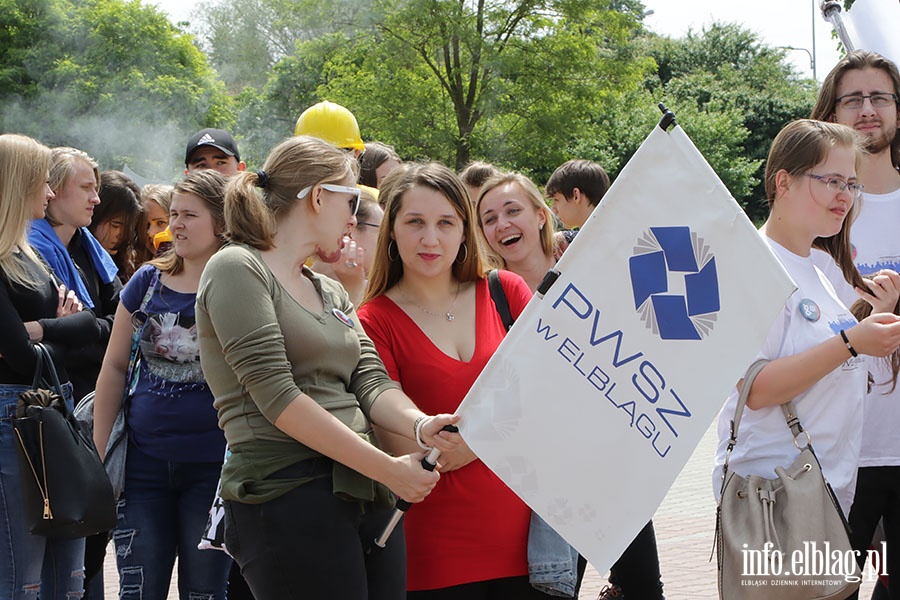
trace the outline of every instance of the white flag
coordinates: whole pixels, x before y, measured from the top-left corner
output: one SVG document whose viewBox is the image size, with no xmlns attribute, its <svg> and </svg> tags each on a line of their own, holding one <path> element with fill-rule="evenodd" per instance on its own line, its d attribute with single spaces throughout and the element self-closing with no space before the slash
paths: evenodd
<svg viewBox="0 0 900 600">
<path fill-rule="evenodd" d="M 543 297 L 535 296 L 459 407 L 461 434 L 477 455 L 515 492 L 603 573 L 617 558 L 649 520 L 732 389 L 759 350 L 771 324 L 795 286 L 750 221 L 682 130 L 677 126 L 668 133 L 657 127 L 635 154 L 556 267 L 560 275 Z"/>
<path fill-rule="evenodd" d="M 900 64 L 900 40 L 898 40 L 897 31 L 900 26 L 900 3 L 896 0 L 855 0 L 849 11 L 843 14 L 840 10 L 830 9 L 826 20 L 831 22 L 845 48 L 860 50 L 874 51 L 891 60 L 896 64 Z"/>
</svg>

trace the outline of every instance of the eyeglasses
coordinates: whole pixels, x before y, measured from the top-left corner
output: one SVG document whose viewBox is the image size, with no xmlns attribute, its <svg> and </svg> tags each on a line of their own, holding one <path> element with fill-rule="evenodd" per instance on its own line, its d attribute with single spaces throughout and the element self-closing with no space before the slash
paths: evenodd
<svg viewBox="0 0 900 600">
<path fill-rule="evenodd" d="M 849 189 L 851 197 L 856 200 L 861 197 L 863 190 L 863 185 L 858 183 L 849 183 L 837 178 L 818 175 L 806 172 L 806 176 L 821 182 L 825 184 L 827 190 L 835 194 L 845 192 Z"/>
<path fill-rule="evenodd" d="M 333 193 L 346 193 L 353 194 L 353 198 L 348 201 L 350 206 L 351 216 L 355 216 L 359 207 L 360 201 L 360 188 L 323 183 L 318 185 L 322 188 Z M 297 195 L 298 200 L 306 197 L 315 186 L 307 186 L 300 191 Z"/>
<path fill-rule="evenodd" d="M 839 104 L 841 108 L 849 110 L 855 110 L 862 107 L 865 99 L 870 99 L 871 105 L 875 108 L 882 108 L 895 105 L 897 101 L 897 95 L 890 93 L 876 93 L 869 95 L 854 93 L 841 96 L 835 100 L 835 105 Z"/>
</svg>

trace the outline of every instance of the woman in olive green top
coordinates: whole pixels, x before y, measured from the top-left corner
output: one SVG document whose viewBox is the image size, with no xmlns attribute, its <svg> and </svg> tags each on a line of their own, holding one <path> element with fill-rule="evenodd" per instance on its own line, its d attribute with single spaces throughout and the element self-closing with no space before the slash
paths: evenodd
<svg viewBox="0 0 900 600">
<path fill-rule="evenodd" d="M 196 313 L 202 363 L 231 453 L 222 471 L 222 494 L 226 507 L 226 542 L 257 600 L 303 597 L 353 599 L 404 597 L 403 573 L 372 572 L 403 567 L 365 550 L 372 539 L 359 532 L 365 515 L 379 499 L 389 499 L 385 487 L 410 503 L 425 499 L 439 476 L 420 467 L 421 454 L 392 458 L 372 444 L 370 422 L 429 446 L 439 429 L 459 419 L 449 414 L 426 418 L 387 375 L 374 347 L 359 325 L 354 308 L 342 286 L 302 266 L 311 254 L 328 263 L 340 259 L 342 239 L 352 225 L 359 197 L 353 158 L 315 138 L 300 136 L 285 141 L 272 150 L 262 171 L 240 173 L 230 181 L 226 195 L 226 222 L 231 243 L 210 260 L 201 278 Z M 394 535 L 389 544 L 402 545 L 402 538 Z"/>
</svg>

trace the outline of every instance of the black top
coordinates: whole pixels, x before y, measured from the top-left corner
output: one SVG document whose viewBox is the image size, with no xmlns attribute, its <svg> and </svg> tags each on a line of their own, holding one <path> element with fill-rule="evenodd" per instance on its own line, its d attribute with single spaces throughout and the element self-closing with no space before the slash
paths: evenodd
<svg viewBox="0 0 900 600">
<path fill-rule="evenodd" d="M 99 339 L 92 343 L 83 346 L 70 353 L 67 363 L 67 369 L 73 386 L 76 401 L 89 392 L 94 390 L 110 335 L 122 285 L 118 277 L 109 283 L 102 283 L 91 258 L 84 248 L 82 230 L 77 228 L 67 248 L 90 295 L 95 308 L 91 309 L 96 319 L 99 330 Z"/>
<path fill-rule="evenodd" d="M 65 367 L 67 356 L 72 350 L 87 343 L 94 343 L 100 338 L 97 320 L 90 311 L 83 311 L 79 314 L 57 319 L 58 293 L 55 283 L 44 268 L 26 259 L 24 255 L 17 253 L 16 257 L 40 284 L 37 289 L 31 289 L 11 282 L 0 272 L 0 384 L 32 384 L 36 360 L 33 346 L 29 339 L 24 323 L 30 321 L 37 321 L 43 326 L 45 346 L 50 350 L 62 381 L 68 380 Z"/>
</svg>

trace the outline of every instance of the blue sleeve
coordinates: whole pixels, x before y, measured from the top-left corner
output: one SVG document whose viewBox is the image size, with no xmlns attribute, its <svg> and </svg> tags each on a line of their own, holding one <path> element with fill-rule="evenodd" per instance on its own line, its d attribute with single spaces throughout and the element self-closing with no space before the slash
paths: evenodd
<svg viewBox="0 0 900 600">
<path fill-rule="evenodd" d="M 133 313 L 139 308 L 154 273 L 155 267 L 148 265 L 144 265 L 133 276 L 122 290 L 119 297 L 120 303 L 127 309 L 129 313 Z"/>
</svg>

